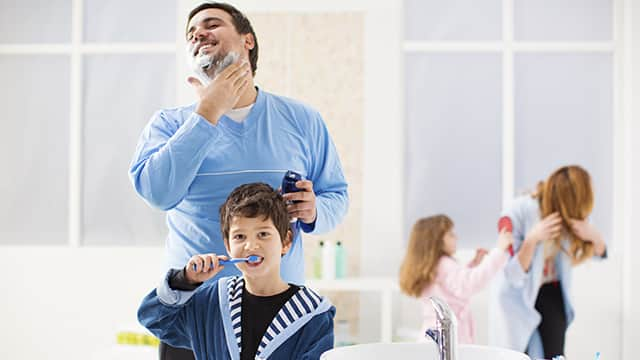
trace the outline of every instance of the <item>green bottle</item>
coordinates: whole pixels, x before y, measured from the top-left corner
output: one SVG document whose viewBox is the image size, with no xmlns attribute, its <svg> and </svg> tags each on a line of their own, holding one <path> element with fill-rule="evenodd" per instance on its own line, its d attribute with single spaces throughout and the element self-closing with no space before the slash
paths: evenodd
<svg viewBox="0 0 640 360">
<path fill-rule="evenodd" d="M 322 264 L 321 262 L 324 243 L 323 241 L 320 241 L 313 258 L 313 277 L 317 279 L 320 279 L 322 275 Z"/>
<path fill-rule="evenodd" d="M 335 271 L 336 278 L 345 278 L 346 276 L 347 265 L 346 252 L 342 243 L 338 241 L 335 248 L 335 259 L 336 273 Z"/>
</svg>

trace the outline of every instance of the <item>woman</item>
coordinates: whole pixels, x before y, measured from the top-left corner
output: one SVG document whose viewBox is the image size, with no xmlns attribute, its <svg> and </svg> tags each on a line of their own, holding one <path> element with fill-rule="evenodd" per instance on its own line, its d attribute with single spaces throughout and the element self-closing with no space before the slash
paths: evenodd
<svg viewBox="0 0 640 360">
<path fill-rule="evenodd" d="M 514 241 L 514 254 L 508 262 L 502 274 L 498 276 L 498 301 L 491 305 L 494 315 L 491 322 L 490 341 L 496 345 L 526 352 L 533 358 L 549 358 L 564 354 L 564 348 L 566 331 L 574 316 L 570 295 L 572 268 L 594 256 L 606 257 L 606 246 L 601 234 L 587 219 L 592 210 L 594 197 L 590 177 L 587 171 L 578 166 L 564 166 L 553 172 L 546 181 L 539 183 L 536 192 L 516 198 L 508 209 L 504 211 L 500 223 L 512 228 Z"/>
</svg>

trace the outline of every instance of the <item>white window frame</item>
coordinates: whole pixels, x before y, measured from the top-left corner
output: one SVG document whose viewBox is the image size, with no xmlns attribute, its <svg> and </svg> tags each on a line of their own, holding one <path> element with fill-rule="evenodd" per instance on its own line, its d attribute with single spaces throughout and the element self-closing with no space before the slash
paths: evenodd
<svg viewBox="0 0 640 360">
<path fill-rule="evenodd" d="M 517 53 L 599 53 L 610 54 L 614 56 L 613 71 L 613 99 L 614 138 L 618 138 L 624 131 L 624 124 L 619 113 L 619 101 L 621 90 L 620 57 L 623 45 L 620 34 L 621 27 L 616 18 L 620 16 L 624 0 L 612 0 L 614 19 L 612 19 L 614 37 L 612 41 L 602 42 L 542 42 L 520 41 L 514 40 L 514 0 L 502 0 L 502 41 L 475 41 L 471 42 L 449 41 L 404 41 L 403 48 L 405 55 L 414 53 L 431 54 L 459 52 L 468 53 L 495 53 L 502 54 L 502 107 L 503 112 L 502 127 L 502 181 L 503 185 L 502 194 L 503 206 L 507 206 L 514 193 L 515 169 L 514 163 L 515 159 L 514 106 L 514 58 Z M 617 183 L 624 173 L 618 160 L 624 155 L 624 148 L 616 141 L 614 152 L 614 191 L 619 188 Z M 619 193 L 614 195 L 618 203 L 625 200 Z M 619 221 L 614 224 L 614 229 L 619 225 Z"/>
<path fill-rule="evenodd" d="M 85 55 L 104 54 L 176 54 L 176 62 L 183 61 L 182 53 L 177 46 L 177 42 L 149 42 L 137 43 L 121 42 L 83 43 L 84 0 L 71 0 L 71 43 L 37 44 L 0 44 L 0 55 L 8 55 L 57 54 L 70 56 L 70 74 L 69 78 L 70 90 L 69 107 L 70 111 L 69 124 L 69 146 L 68 161 L 69 167 L 68 190 L 68 233 L 67 246 L 74 248 L 80 247 L 85 244 L 82 235 L 82 226 L 83 152 L 83 126 L 85 119 L 82 118 L 83 108 L 82 100 L 83 96 L 83 64 Z"/>
</svg>

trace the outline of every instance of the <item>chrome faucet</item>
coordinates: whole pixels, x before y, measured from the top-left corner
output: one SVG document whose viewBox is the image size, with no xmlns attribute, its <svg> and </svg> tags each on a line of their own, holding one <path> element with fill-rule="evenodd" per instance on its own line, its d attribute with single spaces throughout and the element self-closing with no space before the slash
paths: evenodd
<svg viewBox="0 0 640 360">
<path fill-rule="evenodd" d="M 430 300 L 435 311 L 436 315 L 436 326 L 426 330 L 425 335 L 431 338 L 437 345 L 439 353 L 439 360 L 457 360 L 457 320 L 455 315 L 445 301 L 436 297 L 431 297 Z"/>
</svg>

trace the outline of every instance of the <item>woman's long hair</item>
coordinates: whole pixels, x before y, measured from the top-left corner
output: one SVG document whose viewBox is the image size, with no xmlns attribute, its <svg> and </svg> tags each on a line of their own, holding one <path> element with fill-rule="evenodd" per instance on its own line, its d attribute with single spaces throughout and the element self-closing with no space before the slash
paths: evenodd
<svg viewBox="0 0 640 360">
<path fill-rule="evenodd" d="M 419 297 L 424 289 L 434 281 L 438 262 L 443 255 L 447 255 L 444 250 L 444 237 L 447 232 L 452 229 L 453 223 L 451 219 L 445 215 L 437 215 L 420 219 L 414 224 L 410 234 L 407 252 L 400 269 L 399 281 L 401 290 L 410 296 Z"/>
<path fill-rule="evenodd" d="M 580 238 L 573 232 L 569 220 L 574 219 L 583 220 L 587 218 L 593 209 L 594 199 L 590 175 L 586 170 L 579 166 L 573 165 L 562 167 L 553 172 L 546 181 L 539 183 L 534 197 L 538 198 L 542 219 L 557 211 L 561 217 L 563 230 L 557 238 L 551 239 L 555 244 L 556 248 L 560 249 L 568 255 L 574 266 L 593 256 L 594 252 L 593 244 Z M 566 236 L 569 240 L 568 248 L 563 247 L 561 241 Z"/>
</svg>

